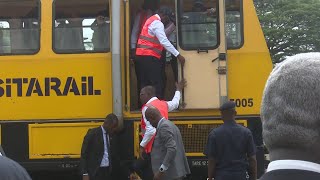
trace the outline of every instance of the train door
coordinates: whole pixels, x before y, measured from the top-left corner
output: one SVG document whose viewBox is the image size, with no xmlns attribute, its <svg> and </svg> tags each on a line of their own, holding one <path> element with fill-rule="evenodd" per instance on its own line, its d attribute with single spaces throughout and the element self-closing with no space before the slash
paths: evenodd
<svg viewBox="0 0 320 180">
<path fill-rule="evenodd" d="M 184 67 L 180 69 L 180 75 L 187 80 L 187 86 L 184 91 L 184 95 L 183 99 L 185 104 L 185 109 L 217 109 L 227 98 L 226 58 L 225 23 L 225 6 L 223 0 L 177 0 L 177 6 L 178 34 L 178 44 L 179 52 L 187 59 Z"/>
</svg>

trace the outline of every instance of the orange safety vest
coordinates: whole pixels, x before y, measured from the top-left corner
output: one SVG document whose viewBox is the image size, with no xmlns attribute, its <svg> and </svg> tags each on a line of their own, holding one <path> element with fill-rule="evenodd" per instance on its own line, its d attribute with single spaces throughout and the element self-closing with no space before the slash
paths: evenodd
<svg viewBox="0 0 320 180">
<path fill-rule="evenodd" d="M 154 100 L 148 104 L 147 105 L 151 105 L 155 107 L 160 111 L 161 115 L 167 119 L 168 119 L 168 105 L 166 101 L 162 101 L 158 99 Z M 150 153 L 152 149 L 153 142 L 156 134 L 154 134 L 152 138 L 145 147 L 145 151 L 146 153 Z M 146 130 L 146 125 L 144 120 L 142 116 L 141 121 L 141 125 L 142 137 L 143 137 Z M 144 106 L 143 104 L 142 110 L 146 105 L 146 104 Z"/>
<path fill-rule="evenodd" d="M 155 14 L 148 19 L 146 21 L 143 27 L 137 43 L 136 51 L 136 55 L 141 56 L 153 56 L 159 59 L 161 58 L 163 48 L 156 36 L 153 36 L 149 35 L 148 30 L 149 25 L 156 20 L 160 20 Z"/>
</svg>

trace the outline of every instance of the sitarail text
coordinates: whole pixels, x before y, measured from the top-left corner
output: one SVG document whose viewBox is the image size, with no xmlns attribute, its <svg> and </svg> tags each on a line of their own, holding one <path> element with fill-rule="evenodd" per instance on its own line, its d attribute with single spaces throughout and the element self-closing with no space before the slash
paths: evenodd
<svg viewBox="0 0 320 180">
<path fill-rule="evenodd" d="M 71 77 L 67 77 L 64 81 L 57 77 L 33 78 L 0 78 L 0 97 L 21 97 L 42 96 L 66 96 L 70 95 L 81 96 L 94 96 L 101 95 L 101 90 L 97 89 L 94 89 L 94 80 L 93 76 L 83 76 L 79 78 Z"/>
</svg>

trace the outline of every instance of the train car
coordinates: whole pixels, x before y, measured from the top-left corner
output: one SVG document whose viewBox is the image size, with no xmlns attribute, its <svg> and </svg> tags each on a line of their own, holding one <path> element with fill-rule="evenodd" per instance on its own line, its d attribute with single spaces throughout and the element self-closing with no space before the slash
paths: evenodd
<svg viewBox="0 0 320 180">
<path fill-rule="evenodd" d="M 7 156 L 17 161 L 30 171 L 49 170 L 76 170 L 79 164 L 80 151 L 83 138 L 88 129 L 100 125 L 106 115 L 113 112 L 121 119 L 121 128 L 126 129 L 122 135 L 123 140 L 124 162 L 131 162 L 138 157 L 141 113 L 139 109 L 134 65 L 130 59 L 130 41 L 133 21 L 143 2 L 143 0 L 0 0 L 0 114 L 0 142 Z M 180 129 L 194 179 L 206 178 L 207 161 L 203 154 L 204 147 L 210 130 L 222 124 L 218 108 L 226 100 L 236 101 L 238 115 L 237 122 L 246 126 L 253 132 L 255 142 L 258 149 L 258 163 L 260 175 L 263 171 L 263 143 L 261 134 L 260 105 L 264 85 L 272 68 L 272 64 L 265 40 L 254 7 L 253 0 L 200 0 L 202 6 L 201 10 L 196 9 L 195 0 L 160 0 L 160 4 L 171 8 L 175 16 L 176 32 L 176 45 L 181 54 L 187 59 L 183 68 L 178 64 L 178 79 L 185 78 L 189 85 L 184 89 L 181 104 L 185 105 L 168 116 Z M 170 65 L 172 61 L 169 55 L 166 67 L 166 84 L 165 99 L 170 99 L 174 92 L 174 73 Z M 101 15 L 103 19 L 97 19 Z"/>
</svg>

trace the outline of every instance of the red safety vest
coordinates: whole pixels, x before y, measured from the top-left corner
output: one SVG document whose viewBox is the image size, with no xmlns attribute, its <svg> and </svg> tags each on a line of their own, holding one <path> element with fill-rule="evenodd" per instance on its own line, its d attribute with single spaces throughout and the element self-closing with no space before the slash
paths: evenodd
<svg viewBox="0 0 320 180">
<path fill-rule="evenodd" d="M 148 30 L 149 25 L 156 20 L 160 20 L 155 14 L 148 19 L 146 21 L 143 27 L 137 43 L 136 51 L 136 55 L 141 56 L 153 56 L 159 59 L 161 58 L 163 48 L 156 36 L 153 36 L 149 35 Z"/>
<path fill-rule="evenodd" d="M 158 99 L 154 100 L 148 104 L 147 105 L 151 105 L 155 107 L 160 111 L 161 115 L 167 119 L 168 119 L 168 105 L 166 101 L 162 101 Z M 145 147 L 145 151 L 146 153 L 150 153 L 152 149 L 153 142 L 156 134 L 154 134 L 152 138 L 149 142 Z M 144 120 L 142 116 L 141 121 L 141 125 L 142 137 L 143 137 L 146 130 L 146 125 Z M 142 110 L 146 105 L 146 104 L 144 106 L 143 104 Z"/>
</svg>

